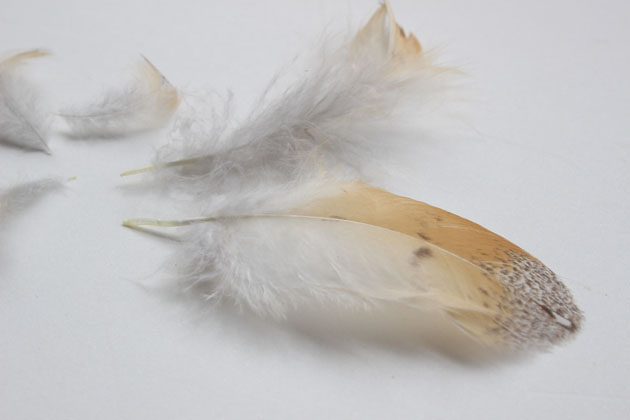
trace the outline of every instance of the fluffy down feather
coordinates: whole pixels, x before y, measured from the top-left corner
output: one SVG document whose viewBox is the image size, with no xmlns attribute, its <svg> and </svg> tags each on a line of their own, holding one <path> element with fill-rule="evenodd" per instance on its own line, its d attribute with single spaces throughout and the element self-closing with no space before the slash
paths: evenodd
<svg viewBox="0 0 630 420">
<path fill-rule="evenodd" d="M 49 114 L 44 108 L 42 97 L 37 86 L 28 80 L 20 73 L 20 69 L 26 60 L 47 55 L 43 50 L 32 50 L 15 55 L 0 62 L 0 142 L 29 149 L 40 150 L 51 153 L 46 141 L 49 125 Z"/>
<path fill-rule="evenodd" d="M 444 93 L 454 71 L 436 65 L 431 55 L 424 51 L 413 34 L 406 35 L 394 19 L 389 2 L 382 5 L 365 26 L 353 37 L 338 47 L 322 49 L 305 79 L 284 91 L 276 100 L 267 100 L 265 93 L 246 120 L 235 129 L 231 129 L 229 102 L 214 115 L 201 119 L 204 123 L 211 117 L 209 127 L 200 123 L 199 116 L 181 117 L 176 125 L 175 140 L 160 151 L 154 166 L 123 173 L 127 175 L 160 169 L 156 175 L 160 185 L 171 185 L 174 191 L 185 195 L 220 194 L 235 188 L 248 189 L 295 179 L 308 167 L 342 168 L 365 176 L 365 168 L 374 165 L 380 168 L 383 155 L 404 145 L 405 137 L 392 135 L 392 120 L 396 117 L 411 117 L 404 121 L 420 122 L 444 97 Z"/>
<path fill-rule="evenodd" d="M 138 67 L 138 73 L 134 81 L 122 90 L 113 90 L 106 92 L 100 100 L 85 106 L 66 110 L 58 114 L 65 120 L 70 136 L 78 138 L 109 138 L 127 135 L 160 127 L 166 123 L 179 104 L 179 96 L 177 91 L 149 60 L 143 58 Z"/>
</svg>

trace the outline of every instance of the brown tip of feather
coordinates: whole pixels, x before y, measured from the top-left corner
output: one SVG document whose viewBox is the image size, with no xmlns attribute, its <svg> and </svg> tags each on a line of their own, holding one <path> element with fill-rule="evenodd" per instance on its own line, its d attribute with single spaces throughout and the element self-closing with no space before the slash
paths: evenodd
<svg viewBox="0 0 630 420">
<path fill-rule="evenodd" d="M 50 52 L 42 49 L 35 49 L 16 54 L 4 60 L 0 61 L 0 66 L 13 66 L 21 64 L 26 60 L 34 58 L 38 58 L 50 55 Z"/>
<path fill-rule="evenodd" d="M 164 105 L 164 109 L 170 113 L 176 109 L 180 102 L 180 97 L 178 91 L 170 82 L 157 68 L 148 58 L 142 55 L 143 59 L 139 66 L 139 71 L 141 74 L 147 81 L 153 90 L 160 93 L 160 98 Z"/>
</svg>

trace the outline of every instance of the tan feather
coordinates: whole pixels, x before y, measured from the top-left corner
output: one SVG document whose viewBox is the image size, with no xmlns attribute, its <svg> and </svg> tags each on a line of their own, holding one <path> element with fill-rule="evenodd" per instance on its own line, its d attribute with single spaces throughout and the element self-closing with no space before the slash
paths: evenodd
<svg viewBox="0 0 630 420">
<path fill-rule="evenodd" d="M 477 224 L 441 209 L 361 183 L 347 185 L 340 194 L 318 199 L 291 212 L 291 214 L 348 220 L 397 232 L 415 240 L 406 244 L 407 249 L 400 250 L 414 256 L 409 263 L 424 266 L 423 275 L 431 272 L 432 285 L 437 293 L 435 299 L 458 324 L 475 336 L 488 343 L 507 343 L 518 346 L 529 345 L 545 346 L 567 338 L 579 329 L 582 319 L 582 313 L 573 302 L 570 292 L 558 279 L 556 275 L 538 260 L 517 246 Z"/>
<path fill-rule="evenodd" d="M 302 218 L 307 226 L 317 220 L 348 226 L 347 232 L 358 245 L 364 241 L 372 241 L 391 257 L 391 264 L 399 268 L 392 271 L 406 277 L 416 277 L 415 281 L 405 282 L 384 278 L 377 289 L 367 286 L 343 291 L 368 299 L 395 301 L 419 308 L 437 308 L 446 312 L 453 321 L 474 337 L 486 344 L 515 347 L 546 347 L 565 340 L 578 331 L 583 318 L 581 312 L 574 303 L 570 293 L 551 270 L 525 251 L 505 239 L 470 221 L 430 205 L 384 191 L 361 182 L 353 182 L 313 199 L 308 200 L 295 208 L 280 213 L 211 217 L 174 221 L 143 219 L 126 220 L 124 226 L 135 227 L 146 225 L 169 227 L 216 221 L 261 218 L 290 218 L 290 224 Z"/>
</svg>

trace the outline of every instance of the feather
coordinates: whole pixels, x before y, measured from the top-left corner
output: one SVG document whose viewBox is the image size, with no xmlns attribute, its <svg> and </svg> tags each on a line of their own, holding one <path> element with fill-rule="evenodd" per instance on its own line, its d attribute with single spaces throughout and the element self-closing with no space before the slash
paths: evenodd
<svg viewBox="0 0 630 420">
<path fill-rule="evenodd" d="M 181 226 L 201 224 L 185 236 L 174 264 L 184 282 L 204 292 L 211 299 L 227 299 L 258 314 L 284 318 L 304 305 L 337 303 L 343 306 L 375 308 L 386 302 L 441 311 L 465 331 L 480 341 L 491 346 L 518 348 L 545 348 L 571 338 L 580 328 L 583 318 L 570 293 L 553 272 L 532 256 L 507 240 L 472 222 L 438 208 L 373 187 L 361 182 L 340 182 L 327 179 L 322 181 L 285 185 L 270 193 L 260 193 L 213 204 L 215 208 L 211 216 L 177 221 L 135 219 L 124 221 L 125 226 Z"/>
<path fill-rule="evenodd" d="M 435 103 L 443 101 L 448 80 L 455 72 L 451 69 L 435 65 L 432 55 L 423 50 L 414 35 L 406 35 L 394 19 L 390 4 L 386 1 L 357 34 L 338 47 L 321 49 L 316 62 L 303 81 L 285 90 L 274 100 L 267 100 L 269 87 L 242 124 L 231 131 L 229 103 L 213 117 L 205 131 L 181 132 L 195 126 L 200 121 L 184 121 L 177 125 L 176 139 L 160 151 L 153 166 L 125 172 L 123 176 L 161 169 L 156 175 L 158 182 L 184 194 L 215 194 L 230 191 L 237 185 L 241 189 L 252 188 L 296 178 L 305 166 L 338 167 L 365 176 L 366 168 L 376 164 L 380 170 L 382 156 L 400 147 L 406 147 L 404 136 L 391 135 L 392 120 L 399 117 L 407 121 L 419 122 L 432 111 Z"/>
<path fill-rule="evenodd" d="M 14 216 L 19 215 L 22 211 L 36 202 L 45 194 L 61 188 L 65 185 L 65 181 L 59 178 L 43 178 L 43 179 L 22 183 L 0 190 L 0 222 L 5 222 Z"/>
<path fill-rule="evenodd" d="M 59 114 L 67 124 L 69 135 L 76 138 L 111 138 L 149 130 L 159 127 L 166 123 L 179 104 L 179 96 L 177 91 L 149 60 L 144 57 L 138 67 L 138 74 L 134 82 L 121 90 L 113 90 L 106 92 L 102 98 L 96 102 L 85 106 L 66 110 Z"/>
<path fill-rule="evenodd" d="M 226 118 L 209 130 L 207 139 L 192 129 L 193 122 L 181 125 L 194 135 L 166 148 L 153 166 L 128 172 L 122 175 L 158 170 L 158 178 L 173 191 L 192 199 L 187 211 L 207 216 L 176 220 L 130 219 L 122 223 L 131 228 L 191 226 L 182 238 L 173 264 L 179 277 L 188 287 L 201 292 L 210 300 L 229 300 L 260 315 L 284 319 L 305 306 L 338 304 L 343 307 L 382 308 L 391 304 L 441 312 L 470 335 L 489 346 L 519 348 L 546 348 L 572 337 L 580 329 L 583 318 L 570 293 L 553 272 L 527 252 L 481 226 L 433 206 L 387 192 L 359 180 L 365 164 L 380 157 L 382 150 L 396 147 L 395 135 L 383 140 L 382 130 L 401 107 L 421 105 L 443 87 L 441 77 L 447 71 L 433 65 L 414 36 L 405 34 L 395 21 L 388 1 L 384 3 L 353 39 L 332 53 L 309 78 L 251 116 L 243 125 L 228 134 Z M 222 113 L 227 117 L 231 111 L 226 105 Z"/>
<path fill-rule="evenodd" d="M 50 150 L 46 142 L 49 127 L 48 120 L 48 113 L 44 110 L 42 98 L 37 88 L 20 73 L 19 69 L 27 60 L 44 56 L 49 54 L 41 50 L 33 50 L 14 55 L 0 62 L 0 142 L 29 149 L 40 150 L 50 154 Z"/>
</svg>

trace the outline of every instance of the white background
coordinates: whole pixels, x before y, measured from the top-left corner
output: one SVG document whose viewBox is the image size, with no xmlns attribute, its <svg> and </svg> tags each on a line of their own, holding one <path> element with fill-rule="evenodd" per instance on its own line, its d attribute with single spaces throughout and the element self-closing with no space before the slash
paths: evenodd
<svg viewBox="0 0 630 420">
<path fill-rule="evenodd" d="M 122 140 L 74 141 L 57 134 L 51 137 L 52 156 L 0 147 L 1 185 L 48 175 L 79 176 L 63 193 L 51 195 L 16 220 L 0 237 L 0 419 L 187 419 L 296 418 L 557 419 L 630 419 L 630 357 L 629 214 L 630 192 L 630 41 L 629 6 L 622 0 L 588 1 L 395 0 L 394 7 L 399 23 L 416 33 L 425 46 L 443 48 L 446 59 L 466 70 L 477 101 L 468 122 L 479 132 L 473 141 L 431 141 L 417 161 L 417 183 L 397 187 L 399 191 L 476 221 L 525 248 L 562 276 L 586 314 L 586 326 L 576 340 L 545 354 L 517 359 L 469 354 L 467 349 L 449 349 L 437 342 L 396 328 L 396 321 L 364 331 L 301 323 L 291 326 L 253 320 L 225 309 L 205 313 L 138 286 L 137 282 L 151 274 L 169 252 L 169 242 L 119 227 L 122 218 L 149 215 L 142 199 L 127 189 L 117 173 L 145 164 L 165 138 L 166 130 Z M 210 87 L 223 94 L 232 88 L 240 110 L 258 94 L 273 74 L 301 51 L 314 45 L 325 28 L 329 33 L 362 23 L 377 7 L 375 0 L 159 1 L 155 0 L 59 1 L 0 0 L 0 52 L 45 46 L 56 55 L 31 64 L 30 71 L 43 81 L 55 105 L 93 97 L 105 86 L 123 81 L 142 52 L 178 87 Z"/>
</svg>

